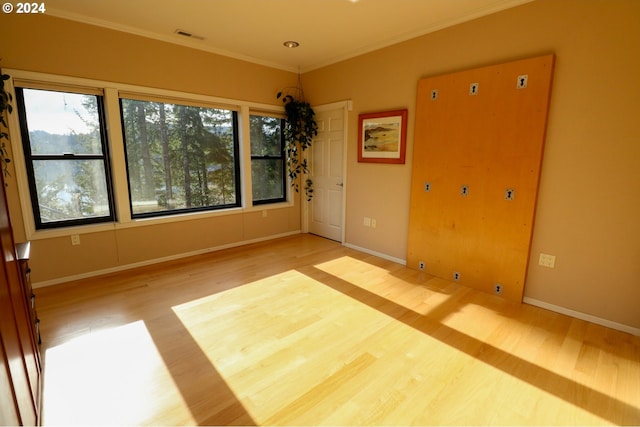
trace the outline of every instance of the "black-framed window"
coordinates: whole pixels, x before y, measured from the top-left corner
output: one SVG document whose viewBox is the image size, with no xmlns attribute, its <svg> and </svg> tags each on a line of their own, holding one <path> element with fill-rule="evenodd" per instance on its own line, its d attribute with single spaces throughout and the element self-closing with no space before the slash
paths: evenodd
<svg viewBox="0 0 640 427">
<path fill-rule="evenodd" d="M 110 175 L 108 148 L 102 95 L 90 92 L 83 93 L 61 89 L 50 90 L 38 88 L 16 87 L 16 94 L 26 166 L 36 229 L 43 229 L 115 221 L 115 213 Z"/>
<path fill-rule="evenodd" d="M 240 206 L 241 202 L 238 127 L 237 112 L 226 109 L 141 99 L 137 97 L 122 97 L 120 101 L 132 218 L 160 216 L 187 212 L 219 209 Z"/>
<path fill-rule="evenodd" d="M 252 114 L 250 118 L 250 131 L 252 186 L 253 205 L 286 201 L 286 182 L 284 148 L 284 135 L 282 131 L 284 124 L 284 119 L 268 115 Z"/>
</svg>

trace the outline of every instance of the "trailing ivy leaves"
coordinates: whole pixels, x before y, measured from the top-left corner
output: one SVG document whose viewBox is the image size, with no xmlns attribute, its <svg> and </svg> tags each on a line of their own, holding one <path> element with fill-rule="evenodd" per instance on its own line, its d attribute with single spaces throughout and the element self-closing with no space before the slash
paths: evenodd
<svg viewBox="0 0 640 427">
<path fill-rule="evenodd" d="M 285 153 L 287 161 L 287 169 L 292 185 L 297 193 L 299 190 L 299 182 L 298 177 L 309 173 L 307 160 L 302 153 L 310 147 L 313 139 L 318 133 L 318 127 L 314 118 L 315 113 L 308 102 L 294 98 L 293 96 L 288 94 L 283 96 L 283 92 L 278 92 L 277 99 L 281 98 L 285 106 L 285 110 L 287 118 L 284 129 L 285 143 Z M 312 182 L 308 177 L 305 181 L 304 191 L 308 201 L 312 200 L 313 194 Z"/>
<path fill-rule="evenodd" d="M 5 120 L 5 111 L 11 114 L 13 109 L 11 103 L 13 99 L 11 93 L 7 92 L 5 88 L 5 82 L 11 77 L 6 74 L 1 74 L 0 83 L 0 156 L 3 172 L 5 176 L 9 176 L 8 164 L 11 161 L 8 155 L 6 142 L 9 142 L 8 126 Z"/>
</svg>

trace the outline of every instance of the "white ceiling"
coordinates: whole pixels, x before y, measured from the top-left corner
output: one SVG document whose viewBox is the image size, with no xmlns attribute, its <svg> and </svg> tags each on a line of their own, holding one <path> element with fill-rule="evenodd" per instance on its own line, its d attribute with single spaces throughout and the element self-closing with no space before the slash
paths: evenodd
<svg viewBox="0 0 640 427">
<path fill-rule="evenodd" d="M 296 72 L 305 72 L 453 25 L 528 2 L 533 0 L 46 0 L 47 14 L 110 28 L 187 46 L 268 66 Z M 296 40 L 301 45 L 294 49 L 283 47 L 283 41 Z M 174 33 L 178 28 L 202 39 L 184 37 Z"/>
</svg>

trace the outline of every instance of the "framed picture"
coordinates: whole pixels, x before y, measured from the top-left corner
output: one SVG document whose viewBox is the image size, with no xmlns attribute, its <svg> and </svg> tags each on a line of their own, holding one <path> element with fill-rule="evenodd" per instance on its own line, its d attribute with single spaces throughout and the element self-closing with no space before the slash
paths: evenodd
<svg viewBox="0 0 640 427">
<path fill-rule="evenodd" d="M 358 157 L 359 162 L 405 164 L 407 116 L 407 109 L 384 112 L 361 114 L 359 116 Z"/>
</svg>

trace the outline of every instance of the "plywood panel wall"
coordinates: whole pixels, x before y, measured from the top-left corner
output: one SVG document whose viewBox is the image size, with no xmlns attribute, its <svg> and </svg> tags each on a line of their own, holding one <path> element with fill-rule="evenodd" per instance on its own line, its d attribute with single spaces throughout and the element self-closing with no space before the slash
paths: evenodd
<svg viewBox="0 0 640 427">
<path fill-rule="evenodd" d="M 418 85 L 407 262 L 408 266 L 488 292 L 495 292 L 496 283 L 500 285 L 503 297 L 521 302 L 524 288 L 543 150 L 554 60 L 553 54 L 539 57 L 422 79 Z"/>
</svg>

